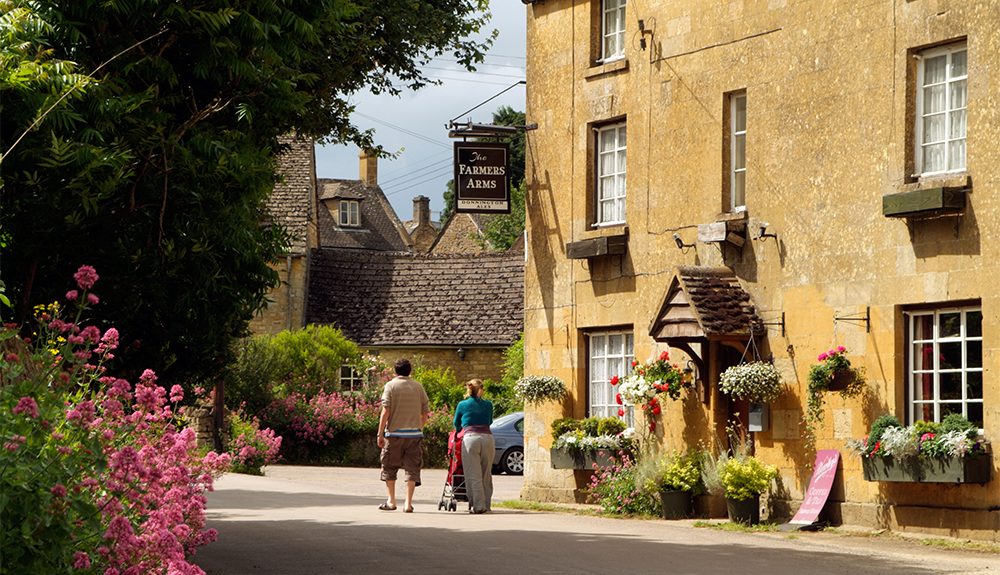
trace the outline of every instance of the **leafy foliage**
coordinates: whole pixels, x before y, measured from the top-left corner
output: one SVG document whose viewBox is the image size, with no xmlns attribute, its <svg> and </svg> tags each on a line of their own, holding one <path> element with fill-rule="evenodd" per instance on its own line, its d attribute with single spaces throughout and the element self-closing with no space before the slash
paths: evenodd
<svg viewBox="0 0 1000 575">
<path fill-rule="evenodd" d="M 350 142 L 382 154 L 369 133 L 350 124 L 350 94 L 362 89 L 393 94 L 431 82 L 420 67 L 446 51 L 471 70 L 491 41 L 466 40 L 488 21 L 486 0 L 433 0 L 415 3 L 401 0 L 302 0 L 252 2 L 223 0 L 112 2 L 101 0 L 3 0 L 4 18 L 0 25 L 0 130 L 3 170 L 1 227 L 5 249 L 2 278 L 17 309 L 15 321 L 23 324 L 33 305 L 57 298 L 59 280 L 84 262 L 99 266 L 107 281 L 102 306 L 93 309 L 99 325 L 116 324 L 124 337 L 115 368 L 134 374 L 151 365 L 167 380 L 214 372 L 227 360 L 232 340 L 246 335 L 248 323 L 280 280 L 270 266 L 291 240 L 266 214 L 266 201 L 278 178 L 275 154 L 283 148 L 279 137 L 294 131 L 322 142 Z"/>
<path fill-rule="evenodd" d="M 771 482 L 778 475 L 776 466 L 763 464 L 757 457 L 749 457 L 744 459 L 734 458 L 728 458 L 718 471 L 727 498 L 743 501 L 768 490 Z"/>
<path fill-rule="evenodd" d="M 36 322 L 30 343 L 8 326 L 0 327 L 0 430 L 3 460 L 0 476 L 0 549 L 0 572 L 14 574 L 57 573 L 204 573 L 185 559 L 198 547 L 215 540 L 215 530 L 205 529 L 205 491 L 212 489 L 213 477 L 229 468 L 229 455 L 196 455 L 194 430 L 180 430 L 174 411 L 184 395 L 179 384 L 167 391 L 156 384 L 156 375 L 147 369 L 134 387 L 125 379 L 104 376 L 104 365 L 118 345 L 118 332 L 81 324 L 82 313 L 99 298 L 90 290 L 98 278 L 94 269 L 83 265 L 75 276 L 80 289 L 66 293 L 69 305 L 50 304 L 34 308 Z"/>
<path fill-rule="evenodd" d="M 636 467 L 635 476 L 636 486 L 653 495 L 661 491 L 689 491 L 696 496 L 704 490 L 701 481 L 701 470 L 702 454 L 696 450 L 691 450 L 683 454 L 673 451 L 665 452 L 656 456 L 650 454 L 642 457 Z"/>
<path fill-rule="evenodd" d="M 450 368 L 444 367 L 431 368 L 417 364 L 413 370 L 412 377 L 423 385 L 424 389 L 427 394 L 432 410 L 444 409 L 453 411 L 465 397 L 466 388 L 463 383 L 457 381 L 454 373 Z"/>
<path fill-rule="evenodd" d="M 339 390 L 340 367 L 344 364 L 358 360 L 359 354 L 356 344 L 344 338 L 340 329 L 325 325 L 309 325 L 301 329 L 290 331 L 286 330 L 270 338 L 268 342 L 275 354 L 275 368 L 279 374 L 287 379 L 274 387 L 275 397 L 286 397 L 292 393 L 300 393 L 309 398 L 318 393 Z"/>
<path fill-rule="evenodd" d="M 859 396 L 865 388 L 866 381 L 864 368 L 854 368 L 846 357 L 846 350 L 842 345 L 837 348 L 820 354 L 817 359 L 818 363 L 811 365 L 807 378 L 807 387 L 806 394 L 807 406 L 803 418 L 805 429 L 806 448 L 807 452 L 815 449 L 816 431 L 823 423 L 825 413 L 824 406 L 824 397 L 829 384 L 838 373 L 845 373 L 851 378 L 846 388 L 839 392 L 843 400 Z"/>
<path fill-rule="evenodd" d="M 659 498 L 642 488 L 636 486 L 636 468 L 632 460 L 627 456 L 623 456 L 622 461 L 611 466 L 597 470 L 589 484 L 588 501 L 600 505 L 603 512 L 611 515 L 653 517 L 659 515 L 661 506 Z"/>
<path fill-rule="evenodd" d="M 231 414 L 229 422 L 229 440 L 226 451 L 231 455 L 233 467 L 231 471 L 255 475 L 263 475 L 262 466 L 276 462 L 280 458 L 279 453 L 282 438 L 268 428 L 262 429 L 256 417 L 246 415 L 241 409 Z"/>
</svg>

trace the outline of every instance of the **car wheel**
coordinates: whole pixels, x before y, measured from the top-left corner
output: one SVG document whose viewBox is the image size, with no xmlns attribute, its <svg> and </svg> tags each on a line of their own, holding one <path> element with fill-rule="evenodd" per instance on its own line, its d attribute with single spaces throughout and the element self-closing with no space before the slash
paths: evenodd
<svg viewBox="0 0 1000 575">
<path fill-rule="evenodd" d="M 522 475 L 524 471 L 524 453 L 522 447 L 514 447 L 505 452 L 501 459 L 501 467 L 504 472 L 510 475 Z"/>
</svg>

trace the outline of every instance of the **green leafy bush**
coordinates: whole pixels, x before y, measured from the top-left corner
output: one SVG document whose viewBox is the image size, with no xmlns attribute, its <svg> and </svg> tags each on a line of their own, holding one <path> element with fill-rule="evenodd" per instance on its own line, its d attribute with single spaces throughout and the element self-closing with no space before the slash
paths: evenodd
<svg viewBox="0 0 1000 575">
<path fill-rule="evenodd" d="M 617 435 L 623 432 L 627 427 L 624 421 L 620 419 L 612 417 L 605 418 L 602 418 L 599 423 L 596 435 Z"/>
<path fill-rule="evenodd" d="M 523 375 L 524 367 L 524 334 L 522 332 L 516 341 L 506 348 L 503 353 L 502 383 L 512 388 Z"/>
<path fill-rule="evenodd" d="M 760 460 L 752 456 L 744 459 L 732 458 L 727 459 L 718 469 L 719 476 L 725 491 L 725 497 L 741 501 L 749 499 L 769 489 L 771 481 L 778 475 L 776 466 L 763 464 Z"/>
<path fill-rule="evenodd" d="M 550 426 L 553 439 L 557 439 L 564 434 L 581 429 L 581 420 L 575 419 L 571 417 L 565 417 L 554 420 Z"/>
<path fill-rule="evenodd" d="M 418 364 L 413 370 L 412 377 L 422 384 L 430 402 L 431 410 L 446 409 L 454 410 L 460 401 L 464 400 L 466 389 L 463 383 L 457 381 L 454 373 L 451 369 L 446 367 L 428 368 Z"/>
<path fill-rule="evenodd" d="M 703 490 L 701 479 L 701 472 L 702 454 L 696 450 L 692 450 L 683 455 L 675 451 L 666 452 L 657 456 L 649 455 L 643 457 L 636 466 L 636 486 L 654 495 L 661 491 L 688 491 L 695 495 L 700 494 Z"/>
<path fill-rule="evenodd" d="M 424 467 L 435 468 L 447 467 L 448 463 L 447 451 L 449 434 L 454 430 L 454 422 L 452 410 L 440 409 L 432 412 L 423 430 Z"/>
<path fill-rule="evenodd" d="M 590 417 L 582 420 L 580 425 L 581 429 L 586 435 L 594 437 L 600 435 L 599 430 L 601 419 L 598 417 Z"/>
<path fill-rule="evenodd" d="M 513 386 L 503 381 L 497 382 L 490 380 L 484 380 L 484 398 L 492 402 L 494 407 L 494 419 L 509 413 L 523 410 L 523 402 L 514 396 Z"/>
<path fill-rule="evenodd" d="M 248 414 L 259 414 L 274 400 L 273 385 L 282 379 L 278 354 L 269 337 L 250 337 L 237 341 L 234 348 L 235 361 L 226 366 L 223 373 L 225 384 L 225 404 L 232 410 L 243 407 Z M 205 385 L 207 389 L 212 385 Z"/>
<path fill-rule="evenodd" d="M 355 344 L 344 338 L 340 330 L 331 326 L 323 325 L 310 325 L 299 330 L 282 332 L 270 338 L 268 343 L 274 350 L 277 373 L 284 379 L 274 387 L 275 397 L 284 398 L 296 392 L 310 398 L 319 393 L 337 391 L 339 387 L 340 369 L 344 363 L 350 363 L 358 359 L 359 353 Z"/>
</svg>

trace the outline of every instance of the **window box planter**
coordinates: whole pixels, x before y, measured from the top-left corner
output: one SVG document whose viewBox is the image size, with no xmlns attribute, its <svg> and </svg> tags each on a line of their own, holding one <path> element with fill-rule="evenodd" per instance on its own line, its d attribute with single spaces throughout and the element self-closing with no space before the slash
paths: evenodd
<svg viewBox="0 0 1000 575">
<path fill-rule="evenodd" d="M 614 461 L 612 456 L 613 450 L 585 451 L 572 451 L 560 449 L 550 449 L 550 455 L 551 467 L 554 469 L 574 469 L 593 470 L 595 464 L 599 467 L 607 467 L 613 465 Z"/>
<path fill-rule="evenodd" d="M 868 481 L 887 482 L 963 483 L 976 483 L 983 484 L 989 482 L 992 463 L 990 454 L 985 454 L 973 459 L 965 458 L 926 458 L 912 457 L 901 459 L 890 457 L 866 457 L 862 459 L 864 479 Z"/>
</svg>

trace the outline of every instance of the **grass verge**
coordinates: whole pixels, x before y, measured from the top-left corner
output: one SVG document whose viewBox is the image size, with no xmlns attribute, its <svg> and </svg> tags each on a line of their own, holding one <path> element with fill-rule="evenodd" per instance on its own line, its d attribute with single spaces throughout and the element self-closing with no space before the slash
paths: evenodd
<svg viewBox="0 0 1000 575">
<path fill-rule="evenodd" d="M 739 532 L 744 532 L 748 533 L 755 532 L 769 532 L 778 531 L 778 525 L 773 523 L 761 523 L 754 525 L 749 525 L 741 523 L 727 522 L 694 521 L 693 526 L 697 528 L 707 528 L 720 531 Z"/>
</svg>

